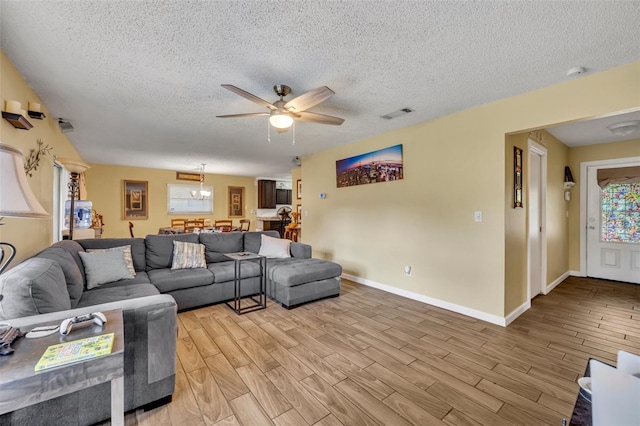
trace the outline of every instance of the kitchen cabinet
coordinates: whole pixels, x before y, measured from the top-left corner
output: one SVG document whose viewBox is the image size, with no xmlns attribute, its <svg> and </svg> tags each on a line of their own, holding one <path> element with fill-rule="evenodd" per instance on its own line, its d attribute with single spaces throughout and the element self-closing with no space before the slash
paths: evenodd
<svg viewBox="0 0 640 426">
<path fill-rule="evenodd" d="M 276 181 L 270 180 L 258 180 L 258 208 L 268 208 L 272 209 L 276 208 Z"/>
<path fill-rule="evenodd" d="M 292 190 L 286 189 L 276 189 L 276 204 L 281 205 L 291 205 L 292 201 Z"/>
</svg>

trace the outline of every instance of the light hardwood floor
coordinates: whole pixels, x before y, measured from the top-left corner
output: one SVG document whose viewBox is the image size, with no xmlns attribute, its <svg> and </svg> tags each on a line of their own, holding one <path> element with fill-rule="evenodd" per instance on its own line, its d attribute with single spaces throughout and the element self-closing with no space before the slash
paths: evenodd
<svg viewBox="0 0 640 426">
<path fill-rule="evenodd" d="M 563 417 L 569 421 L 578 390 L 577 379 L 582 374 L 590 357 L 615 364 L 618 349 L 640 354 L 640 286 L 599 280 L 570 277 L 548 295 L 535 297 L 532 308 L 505 328 L 343 280 L 342 296 L 305 305 L 289 311 L 271 302 L 266 310 L 238 316 L 223 304 L 179 313 L 177 381 L 173 402 L 148 412 L 128 413 L 125 419 L 128 425 L 248 425 L 312 425 L 323 426 L 346 425 L 561 425 Z"/>
</svg>

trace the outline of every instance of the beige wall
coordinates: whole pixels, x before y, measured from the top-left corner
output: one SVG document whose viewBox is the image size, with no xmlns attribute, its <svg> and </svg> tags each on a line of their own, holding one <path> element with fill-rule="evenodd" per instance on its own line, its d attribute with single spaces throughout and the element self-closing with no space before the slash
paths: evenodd
<svg viewBox="0 0 640 426">
<path fill-rule="evenodd" d="M 546 208 L 547 267 L 546 284 L 548 285 L 560 278 L 569 271 L 569 219 L 567 215 L 570 203 L 564 200 L 564 172 L 565 166 L 569 165 L 569 148 L 546 131 L 542 131 L 542 139 L 540 143 L 547 148 L 547 183 Z"/>
<path fill-rule="evenodd" d="M 460 112 L 410 127 L 358 141 L 351 144 L 305 157 L 302 169 L 305 197 L 304 240 L 313 245 L 314 254 L 338 261 L 349 274 L 500 317 L 509 313 L 505 304 L 506 193 L 505 164 L 505 135 L 547 127 L 557 123 L 595 117 L 638 107 L 640 63 L 634 63 L 605 72 L 586 76 L 543 89 Z M 403 144 L 405 177 L 402 181 L 336 189 L 334 161 L 399 143 Z M 484 211 L 483 223 L 474 223 L 474 211 Z M 413 266 L 413 276 L 404 276 L 404 264 Z M 324 201 L 313 195 L 321 192 L 329 194 Z M 516 258 L 519 265 L 525 252 Z"/>
<path fill-rule="evenodd" d="M 130 220 L 134 225 L 134 236 L 143 237 L 148 234 L 157 234 L 160 227 L 170 226 L 170 218 L 183 217 L 203 217 L 212 219 L 228 219 L 228 186 L 245 186 L 245 218 L 251 219 L 251 230 L 255 229 L 255 214 L 250 213 L 257 208 L 257 196 L 255 182 L 255 178 L 223 175 L 205 174 L 205 185 L 213 186 L 214 196 L 214 211 L 212 215 L 168 215 L 167 210 L 167 184 L 197 184 L 197 182 L 180 181 L 175 179 L 177 171 L 105 165 L 95 165 L 86 171 L 86 179 L 88 198 L 93 203 L 93 207 L 98 213 L 103 215 L 105 226 L 103 232 L 104 237 L 129 237 L 128 219 L 123 219 L 122 202 L 122 190 L 123 180 L 133 180 L 148 181 L 149 195 L 149 218 L 145 220 Z M 239 226 L 239 218 L 232 218 L 234 225 Z"/>
<path fill-rule="evenodd" d="M 569 162 L 576 185 L 571 192 L 571 200 L 569 204 L 570 217 L 569 218 L 569 269 L 573 271 L 580 271 L 580 193 L 581 175 L 580 164 L 584 162 L 632 157 L 636 157 L 640 156 L 640 139 L 637 139 L 628 141 L 594 145 L 572 148 L 569 149 Z"/>
<path fill-rule="evenodd" d="M 523 166 L 528 164 L 528 138 L 529 132 L 512 135 L 508 135 L 505 139 L 505 254 L 505 312 L 511 312 L 519 306 L 526 300 L 527 294 L 527 207 L 526 191 L 523 195 L 524 208 L 514 208 L 514 146 L 523 149 Z M 528 188 L 528 167 L 523 167 L 523 188 Z"/>
<path fill-rule="evenodd" d="M 529 203 L 528 194 L 530 170 L 529 165 L 530 151 L 528 147 L 529 139 L 533 140 L 546 149 L 547 172 L 546 212 L 546 231 L 547 270 L 545 281 L 547 286 L 560 278 L 568 272 L 568 202 L 564 201 L 564 168 L 568 163 L 568 148 L 548 132 L 544 130 L 530 133 L 526 132 L 506 137 L 505 163 L 506 167 L 505 172 L 506 181 L 505 196 L 505 311 L 507 315 L 526 302 L 528 281 L 527 272 L 528 250 L 528 209 Z M 523 149 L 524 209 L 513 209 L 513 145 Z"/>
<path fill-rule="evenodd" d="M 27 118 L 34 128 L 28 130 L 17 129 L 4 119 L 0 120 L 0 141 L 22 150 L 26 157 L 32 148 L 37 148 L 38 138 L 53 148 L 52 153 L 42 159 L 38 168 L 31 177 L 26 177 L 36 197 L 47 212 L 52 213 L 53 201 L 53 155 L 64 157 L 79 158 L 79 154 L 61 132 L 56 122 L 47 109 L 4 53 L 0 50 L 0 107 L 4 110 L 5 101 L 9 99 L 21 102 L 22 108 L 26 110 L 29 101 L 40 103 L 47 118 L 40 120 Z M 31 256 L 52 243 L 53 218 L 44 219 L 3 218 L 4 225 L 0 227 L 0 241 L 9 242 L 16 246 L 17 254 L 10 266 L 15 266 L 21 261 Z"/>
</svg>

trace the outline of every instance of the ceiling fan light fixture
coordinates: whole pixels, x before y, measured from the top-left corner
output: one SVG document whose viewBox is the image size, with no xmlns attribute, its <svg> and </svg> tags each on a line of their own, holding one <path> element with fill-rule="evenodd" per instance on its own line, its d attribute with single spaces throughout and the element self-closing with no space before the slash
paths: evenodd
<svg viewBox="0 0 640 426">
<path fill-rule="evenodd" d="M 290 127 L 293 123 L 293 118 L 290 114 L 286 112 L 276 111 L 272 111 L 269 118 L 269 121 L 272 126 L 279 129 L 286 129 Z"/>
<path fill-rule="evenodd" d="M 611 132 L 618 136 L 627 136 L 636 131 L 640 128 L 640 121 L 636 120 L 632 121 L 628 121 L 612 124 L 607 127 Z"/>
</svg>

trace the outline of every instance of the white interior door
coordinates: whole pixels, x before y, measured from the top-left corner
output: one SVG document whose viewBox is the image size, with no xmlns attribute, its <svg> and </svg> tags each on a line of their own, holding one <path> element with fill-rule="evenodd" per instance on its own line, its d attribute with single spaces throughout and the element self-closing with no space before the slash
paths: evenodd
<svg viewBox="0 0 640 426">
<path fill-rule="evenodd" d="M 546 272 L 544 254 L 543 214 L 544 208 L 544 191 L 546 191 L 543 178 L 543 156 L 541 150 L 533 148 L 530 144 L 528 167 L 529 165 L 528 182 L 529 187 L 528 194 L 528 272 L 529 300 L 542 292 L 545 287 L 545 278 Z"/>
<path fill-rule="evenodd" d="M 598 166 L 587 167 L 588 188 L 587 193 L 587 276 L 593 277 L 640 284 L 640 243 L 617 241 L 611 240 L 614 235 L 623 235 L 629 226 L 629 222 L 619 220 L 614 223 L 607 219 L 607 212 L 612 210 L 608 201 L 613 198 L 619 198 L 614 194 L 608 193 L 598 186 L 597 175 Z M 634 193 L 631 198 L 640 199 L 640 194 Z M 614 206 L 614 210 L 619 208 Z"/>
</svg>

